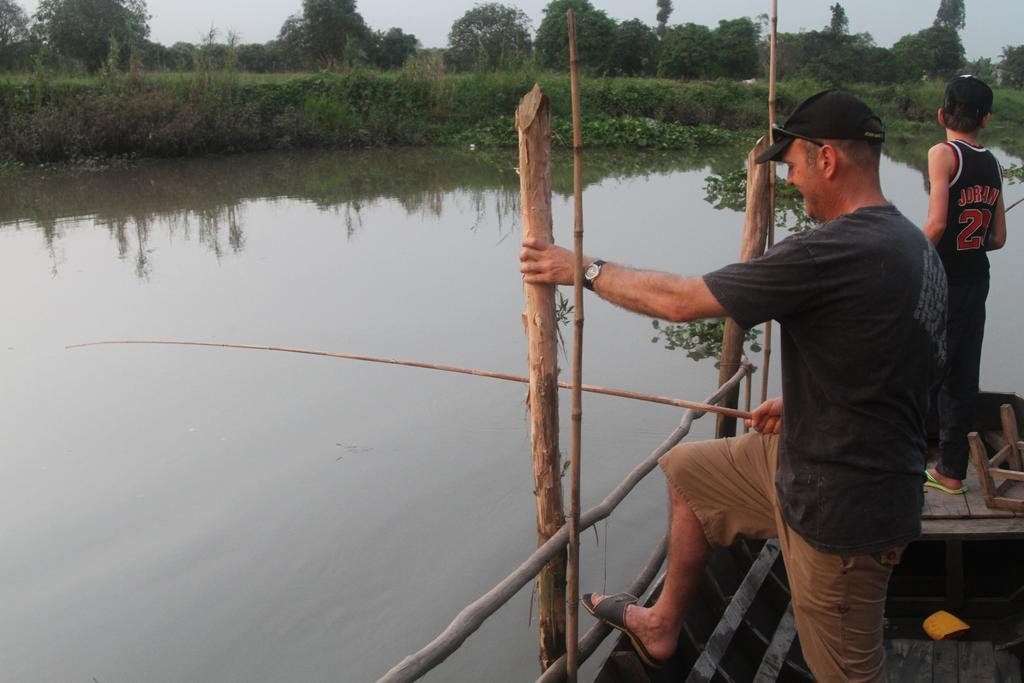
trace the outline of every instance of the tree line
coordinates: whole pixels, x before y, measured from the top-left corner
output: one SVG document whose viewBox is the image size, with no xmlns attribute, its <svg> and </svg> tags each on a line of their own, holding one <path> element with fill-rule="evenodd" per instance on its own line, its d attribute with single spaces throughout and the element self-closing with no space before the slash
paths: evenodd
<svg viewBox="0 0 1024 683">
<path fill-rule="evenodd" d="M 0 70 L 26 70 L 44 67 L 68 72 L 137 69 L 152 71 L 189 71 L 199 69 L 231 69 L 269 73 L 317 69 L 334 70 L 344 66 L 364 65 L 382 70 L 400 68 L 420 45 L 415 36 L 396 28 L 383 31 L 371 29 L 356 9 L 356 0 L 303 0 L 299 11 L 285 19 L 275 40 L 264 43 L 242 43 L 236 31 L 222 32 L 213 27 L 196 43 L 178 42 L 168 46 L 149 40 L 149 13 L 145 0 L 40 0 L 37 12 L 30 17 L 15 0 L 0 0 Z"/>
<path fill-rule="evenodd" d="M 93 73 L 105 69 L 188 71 L 198 69 L 235 69 L 254 72 L 280 72 L 367 67 L 383 70 L 399 69 L 411 59 L 429 59 L 451 72 L 516 70 L 530 67 L 564 72 L 569 64 L 565 14 L 570 7 L 576 16 L 580 66 L 593 75 L 657 77 L 679 79 L 751 79 L 766 74 L 768 16 L 732 18 L 710 27 L 694 23 L 670 24 L 673 0 L 657 0 L 657 24 L 651 27 L 637 18 L 618 22 L 587 0 L 551 0 L 535 33 L 528 16 L 515 6 L 493 2 L 476 4 L 452 24 L 445 50 L 422 50 L 415 36 L 395 27 L 382 32 L 369 27 L 357 10 L 356 0 L 303 0 L 299 11 L 285 19 L 275 40 L 245 45 L 233 31 L 222 34 L 213 28 L 197 43 L 178 42 L 168 47 L 149 40 L 149 16 L 145 0 L 41 0 L 38 11 L 30 18 L 15 0 L 0 0 L 0 70 L 26 70 L 40 67 Z M 998 63 L 986 58 L 967 62 L 960 35 L 966 23 L 965 0 L 940 0 L 933 23 L 901 38 L 890 48 L 878 46 L 869 33 L 850 33 L 847 12 L 839 2 L 831 6 L 831 22 L 818 30 L 779 34 L 779 77 L 806 78 L 829 83 L 860 82 L 891 83 L 945 77 L 965 71 L 1004 85 L 1024 87 L 1024 45 L 1004 47 Z"/>
</svg>

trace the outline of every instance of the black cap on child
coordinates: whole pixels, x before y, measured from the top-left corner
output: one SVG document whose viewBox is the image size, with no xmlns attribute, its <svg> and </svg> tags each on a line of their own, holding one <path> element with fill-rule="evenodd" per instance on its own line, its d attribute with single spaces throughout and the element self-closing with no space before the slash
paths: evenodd
<svg viewBox="0 0 1024 683">
<path fill-rule="evenodd" d="M 947 112 L 955 112 L 959 108 L 967 107 L 973 109 L 976 116 L 980 119 L 991 112 L 993 100 L 993 92 L 990 87 L 977 77 L 968 74 L 956 77 L 947 86 L 944 97 L 943 109 Z"/>
<path fill-rule="evenodd" d="M 845 91 L 832 89 L 817 93 L 800 103 L 791 113 L 784 126 L 775 125 L 773 129 L 775 143 L 756 158 L 756 162 L 778 161 L 795 137 L 821 143 L 822 139 L 862 140 L 875 144 L 881 144 L 885 138 L 885 130 L 879 117 L 860 99 Z"/>
</svg>

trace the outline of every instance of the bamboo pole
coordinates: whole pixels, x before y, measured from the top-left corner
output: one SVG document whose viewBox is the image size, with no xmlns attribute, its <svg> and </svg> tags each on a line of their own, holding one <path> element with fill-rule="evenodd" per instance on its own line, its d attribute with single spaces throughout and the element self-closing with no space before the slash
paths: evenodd
<svg viewBox="0 0 1024 683">
<path fill-rule="evenodd" d="M 107 340 L 101 341 L 69 345 L 64 348 L 69 349 L 107 345 L 167 345 L 265 351 L 291 353 L 419 368 L 529 384 L 529 377 L 490 371 L 401 359 L 391 359 L 361 355 L 264 345 L 194 341 L 158 340 Z M 750 417 L 749 413 L 704 403 L 646 394 L 624 390 L 593 385 L 582 385 L 582 391 L 617 397 L 643 401 L 706 412 L 730 415 L 741 418 Z M 573 385 L 563 382 L 558 382 L 560 388 L 571 389 Z"/>
<path fill-rule="evenodd" d="M 574 236 L 575 273 L 574 278 L 574 340 L 572 408 L 570 506 L 566 649 L 566 678 L 569 683 L 576 683 L 578 663 L 578 614 L 580 562 L 579 532 L 581 469 L 582 393 L 582 361 L 584 320 L 583 271 L 582 136 L 581 130 L 576 31 L 573 9 L 567 10 L 573 131 Z"/>
<path fill-rule="evenodd" d="M 528 338 L 529 384 L 529 406 L 531 422 L 531 440 L 537 512 L 538 545 L 542 545 L 565 524 L 561 482 L 561 463 L 558 439 L 557 362 L 557 322 L 555 312 L 555 286 L 545 284 L 524 284 L 526 307 L 524 318 Z M 522 99 L 516 111 L 516 123 L 519 141 L 519 168 L 524 238 L 552 242 L 550 151 L 550 101 L 536 84 Z M 538 600 L 541 668 L 546 669 L 564 653 L 565 633 L 566 554 L 564 550 L 548 563 L 538 577 Z"/>
<path fill-rule="evenodd" d="M 777 0 L 772 0 L 771 5 L 770 32 L 769 89 L 769 142 L 774 144 L 774 131 L 773 127 L 776 122 L 776 91 L 777 69 L 777 25 L 778 21 Z M 761 379 L 761 403 L 767 400 L 770 360 L 772 349 L 772 321 L 768 320 L 764 326 L 764 340 Z M 774 228 L 776 204 L 776 177 L 775 162 L 768 162 L 769 168 L 768 181 L 770 185 L 769 201 L 770 205 L 769 221 L 766 248 L 770 248 L 774 243 Z"/>
<path fill-rule="evenodd" d="M 747 261 L 764 253 L 769 217 L 768 165 L 755 163 L 755 157 L 769 146 L 768 139 L 762 136 L 747 156 L 747 184 L 745 222 L 741 246 L 740 261 Z M 719 370 L 719 385 L 724 384 L 736 371 L 740 364 L 743 348 L 744 331 L 732 318 L 726 318 Z M 736 435 L 736 418 L 721 415 L 716 419 L 716 438 Z M 723 404 L 733 408 L 737 405 L 739 394 L 738 386 L 723 399 Z"/>
</svg>

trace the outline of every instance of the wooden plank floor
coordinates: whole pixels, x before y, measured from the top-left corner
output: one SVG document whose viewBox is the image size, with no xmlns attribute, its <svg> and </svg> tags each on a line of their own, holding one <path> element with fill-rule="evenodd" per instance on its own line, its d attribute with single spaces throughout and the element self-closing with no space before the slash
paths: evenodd
<svg viewBox="0 0 1024 683">
<path fill-rule="evenodd" d="M 971 463 L 965 482 L 968 488 L 964 495 L 951 495 L 930 487 L 925 487 L 924 502 L 922 517 L 922 538 L 933 539 L 949 537 L 987 539 L 998 538 L 1024 538 L 1024 514 L 1005 510 L 991 509 L 986 505 L 976 470 Z M 1014 497 L 1024 497 L 1024 486 L 1019 485 L 1007 495 Z"/>
<path fill-rule="evenodd" d="M 886 640 L 888 678 L 891 683 L 989 683 L 1022 683 L 1021 661 L 1009 652 L 995 650 L 991 641 L 936 641 L 935 640 Z"/>
</svg>

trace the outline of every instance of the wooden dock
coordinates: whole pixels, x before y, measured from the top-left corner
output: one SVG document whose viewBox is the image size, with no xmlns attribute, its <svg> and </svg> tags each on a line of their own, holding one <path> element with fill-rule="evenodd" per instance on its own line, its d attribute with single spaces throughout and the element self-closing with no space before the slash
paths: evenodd
<svg viewBox="0 0 1024 683">
<path fill-rule="evenodd" d="M 892 683 L 965 683 L 969 682 L 1018 683 L 1022 680 L 1020 660 L 1009 652 L 994 649 L 992 642 L 935 641 L 906 639 L 886 641 L 888 680 Z"/>
<path fill-rule="evenodd" d="M 968 489 L 964 495 L 954 496 L 932 488 L 926 488 L 922 522 L 921 540 L 969 539 L 974 540 L 1024 539 L 1024 513 L 1017 513 L 1005 510 L 991 509 L 986 506 L 976 469 L 970 465 L 966 481 Z M 1024 485 L 1019 492 L 1010 492 L 1008 496 L 1024 498 Z"/>
</svg>

